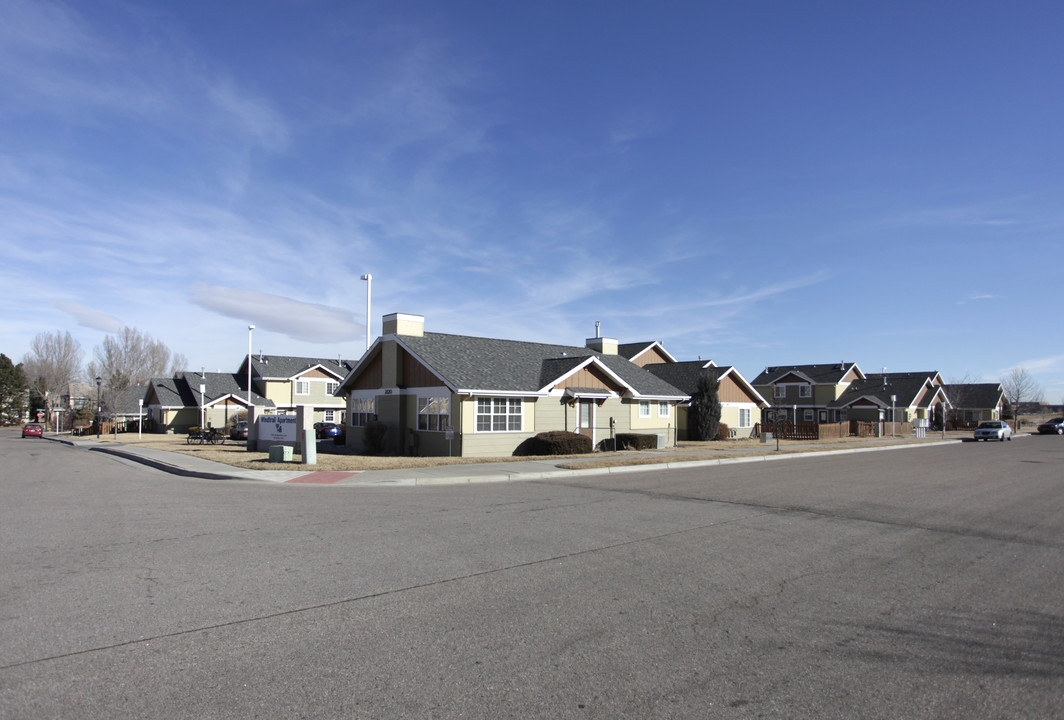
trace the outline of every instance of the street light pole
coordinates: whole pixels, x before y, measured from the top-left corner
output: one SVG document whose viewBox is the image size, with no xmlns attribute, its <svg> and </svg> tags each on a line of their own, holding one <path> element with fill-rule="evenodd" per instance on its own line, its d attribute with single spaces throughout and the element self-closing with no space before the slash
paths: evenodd
<svg viewBox="0 0 1064 720">
<path fill-rule="evenodd" d="M 101 429 L 100 427 L 101 423 L 101 419 L 102 409 L 100 397 L 101 385 L 102 379 L 98 375 L 95 379 L 98 389 L 96 421 L 97 431 L 97 438 L 100 439 Z"/>
<path fill-rule="evenodd" d="M 371 298 L 372 274 L 362 274 L 361 279 L 367 283 L 366 317 L 366 351 L 368 352 L 371 342 Z"/>
<path fill-rule="evenodd" d="M 247 372 L 247 403 L 249 415 L 250 417 L 251 397 L 251 374 L 252 352 L 252 332 L 255 328 L 255 325 L 248 325 L 248 335 L 249 339 L 248 343 Z"/>
<path fill-rule="evenodd" d="M 201 396 L 200 405 L 200 432 L 202 433 L 204 430 L 204 420 L 205 386 L 202 382 L 199 386 Z"/>
<path fill-rule="evenodd" d="M 138 399 L 138 439 L 142 439 L 142 431 L 143 409 L 143 399 Z"/>
</svg>

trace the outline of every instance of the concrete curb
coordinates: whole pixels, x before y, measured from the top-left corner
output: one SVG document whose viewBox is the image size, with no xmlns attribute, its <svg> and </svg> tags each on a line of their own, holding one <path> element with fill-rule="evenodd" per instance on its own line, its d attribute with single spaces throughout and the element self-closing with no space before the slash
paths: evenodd
<svg viewBox="0 0 1064 720">
<path fill-rule="evenodd" d="M 879 447 L 829 450 L 820 451 L 814 450 L 784 453 L 777 455 L 758 455 L 746 457 L 724 458 L 712 460 L 685 461 L 650 464 L 621 466 L 584 470 L 574 470 L 569 472 L 584 474 L 591 474 L 597 470 L 602 473 L 617 474 L 654 470 L 668 470 L 761 462 L 772 462 L 816 456 L 816 457 L 919 448 L 955 444 L 962 442 L 962 440 L 948 440 L 919 444 L 902 444 L 886 447 Z"/>
<path fill-rule="evenodd" d="M 657 463 L 581 469 L 569 468 L 556 468 L 540 470 L 473 473 L 456 469 L 454 476 L 445 469 L 434 468 L 432 474 L 414 469 L 408 475 L 401 471 L 364 471 L 344 482 L 336 483 L 333 487 L 374 486 L 422 487 L 502 482 L 546 480 L 587 476 L 675 470 L 761 462 L 774 462 L 783 460 L 931 447 L 962 443 L 962 438 L 918 443 L 904 443 L 882 447 L 873 447 L 815 450 L 715 459 L 683 461 L 675 460 Z M 178 476 L 214 480 L 235 480 L 283 483 L 296 477 L 313 474 L 314 470 L 285 471 L 249 470 L 241 468 L 221 469 L 228 467 L 208 461 L 179 457 L 185 464 L 170 462 L 145 453 L 120 447 L 97 445 L 92 440 L 80 441 L 59 437 L 45 437 L 49 440 L 111 455 Z M 205 462 L 213 467 L 209 470 L 188 466 L 195 462 Z"/>
<path fill-rule="evenodd" d="M 135 453 L 125 452 L 118 448 L 106 447 L 88 447 L 90 451 L 116 456 L 172 474 L 180 476 L 219 480 L 234 479 L 240 479 L 239 477 L 225 473 L 217 473 L 198 470 L 193 470 Z"/>
</svg>

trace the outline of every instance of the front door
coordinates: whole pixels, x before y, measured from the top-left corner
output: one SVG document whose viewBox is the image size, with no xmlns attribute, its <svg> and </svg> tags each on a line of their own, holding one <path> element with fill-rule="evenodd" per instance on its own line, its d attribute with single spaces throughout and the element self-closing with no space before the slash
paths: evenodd
<svg viewBox="0 0 1064 720">
<path fill-rule="evenodd" d="M 587 436 L 594 442 L 594 428 L 593 424 L 594 414 L 594 403 L 590 400 L 578 400 L 578 430 L 579 434 Z"/>
</svg>

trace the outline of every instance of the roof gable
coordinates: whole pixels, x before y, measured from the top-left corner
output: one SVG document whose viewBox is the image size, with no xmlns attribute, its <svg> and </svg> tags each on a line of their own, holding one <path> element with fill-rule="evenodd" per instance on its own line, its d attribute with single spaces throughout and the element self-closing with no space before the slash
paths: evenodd
<svg viewBox="0 0 1064 720">
<path fill-rule="evenodd" d="M 697 392 L 699 378 L 704 374 L 721 382 L 722 387 L 727 383 L 734 385 L 734 391 L 746 397 L 726 400 L 722 396 L 721 401 L 738 402 L 750 402 L 762 407 L 768 407 L 769 403 L 765 399 L 733 366 L 718 366 L 712 361 L 703 361 L 699 360 L 646 366 L 647 370 L 679 389 L 690 397 Z M 722 393 L 726 391 L 722 388 Z"/>
<path fill-rule="evenodd" d="M 379 338 L 373 349 L 386 342 L 395 342 L 454 392 L 542 395 L 557 387 L 564 387 L 564 380 L 578 370 L 592 365 L 604 384 L 608 380 L 614 390 L 638 397 L 649 397 L 683 399 L 682 392 L 619 355 L 605 355 L 585 347 L 560 345 L 434 333 L 425 333 L 421 336 L 388 336 Z M 359 376 L 368 365 L 363 358 L 342 383 L 341 390 L 348 392 L 357 385 Z"/>
<path fill-rule="evenodd" d="M 318 358 L 270 355 L 260 353 L 251 356 L 253 375 L 263 379 L 278 380 L 292 380 L 316 369 L 339 380 L 343 378 L 352 367 L 352 363 L 338 358 Z M 247 357 L 246 357 L 237 374 L 247 374 Z"/>
<path fill-rule="evenodd" d="M 920 374 L 899 374 L 892 376 L 877 374 L 852 382 L 836 400 L 828 403 L 828 407 L 848 407 L 863 399 L 872 401 L 880 407 L 903 407 L 915 408 L 921 406 L 921 401 L 930 402 L 928 395 L 934 396 L 935 390 L 928 376 Z"/>
<path fill-rule="evenodd" d="M 659 341 L 641 342 L 623 344 L 619 345 L 617 354 L 640 366 L 663 363 L 673 363 L 677 360 L 668 352 Z"/>
</svg>

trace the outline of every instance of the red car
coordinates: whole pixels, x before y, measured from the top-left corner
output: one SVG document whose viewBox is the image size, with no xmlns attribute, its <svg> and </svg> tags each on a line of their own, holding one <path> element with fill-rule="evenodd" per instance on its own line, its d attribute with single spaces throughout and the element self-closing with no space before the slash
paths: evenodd
<svg viewBox="0 0 1064 720">
<path fill-rule="evenodd" d="M 29 423 L 22 427 L 22 438 L 31 437 L 37 437 L 39 438 L 43 436 L 43 429 L 41 425 L 36 423 Z"/>
</svg>

